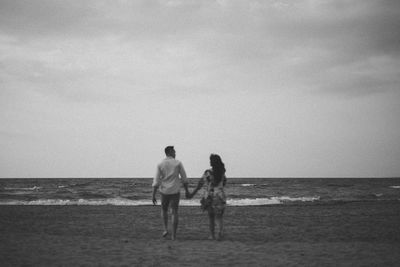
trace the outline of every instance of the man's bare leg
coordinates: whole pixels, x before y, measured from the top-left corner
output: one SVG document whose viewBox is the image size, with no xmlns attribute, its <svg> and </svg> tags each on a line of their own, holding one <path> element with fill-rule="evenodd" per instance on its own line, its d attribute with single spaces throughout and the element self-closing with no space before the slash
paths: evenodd
<svg viewBox="0 0 400 267">
<path fill-rule="evenodd" d="M 171 239 L 174 240 L 176 239 L 176 235 L 177 231 L 179 218 L 178 217 L 178 209 L 176 208 L 172 208 L 171 210 L 172 216 L 171 214 L 172 228 L 172 234 Z"/>
<path fill-rule="evenodd" d="M 163 234 L 163 237 L 166 237 L 168 234 L 168 209 L 166 210 L 162 209 L 161 211 L 161 215 L 163 223 L 164 230 Z"/>
</svg>

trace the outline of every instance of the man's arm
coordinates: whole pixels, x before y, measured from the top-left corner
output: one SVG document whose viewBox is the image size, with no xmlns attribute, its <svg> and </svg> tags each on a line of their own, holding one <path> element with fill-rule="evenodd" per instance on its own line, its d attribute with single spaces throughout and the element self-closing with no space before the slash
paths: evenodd
<svg viewBox="0 0 400 267">
<path fill-rule="evenodd" d="M 188 198 L 192 198 L 203 186 L 205 182 L 204 183 L 205 179 L 205 176 L 203 175 L 200 179 L 198 183 L 196 188 L 195 189 L 191 194 L 190 193 Z"/>
<path fill-rule="evenodd" d="M 152 199 L 153 205 L 157 205 L 156 193 L 158 189 L 158 186 L 153 186 Z"/>
<path fill-rule="evenodd" d="M 181 180 L 185 190 L 185 197 L 188 198 L 189 198 L 190 194 L 188 187 L 188 181 L 186 173 L 182 163 L 180 163 L 180 172 L 179 172 Z"/>
<path fill-rule="evenodd" d="M 185 191 L 185 196 L 186 198 L 190 198 L 190 193 L 188 188 L 188 184 L 189 183 L 185 182 L 183 184 Z"/>
<path fill-rule="evenodd" d="M 152 185 L 153 189 L 152 194 L 152 199 L 153 205 L 155 205 L 157 204 L 156 195 L 160 182 L 161 173 L 160 168 L 161 167 L 157 166 L 156 176 L 155 174 Z"/>
</svg>

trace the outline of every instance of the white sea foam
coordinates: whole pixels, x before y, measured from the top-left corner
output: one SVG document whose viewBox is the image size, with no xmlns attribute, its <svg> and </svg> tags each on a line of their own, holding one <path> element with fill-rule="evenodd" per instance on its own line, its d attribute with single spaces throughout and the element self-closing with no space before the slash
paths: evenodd
<svg viewBox="0 0 400 267">
<path fill-rule="evenodd" d="M 56 205 L 54 206 L 61 205 L 59 206 L 66 205 L 71 205 L 94 206 L 102 206 L 106 205 L 123 206 L 133 206 L 152 205 L 152 202 L 149 200 L 133 200 L 118 198 L 113 198 L 111 199 L 88 200 L 86 199 L 71 200 L 53 199 L 42 199 L 30 201 L 13 200 L 7 201 L 0 201 L 0 205 L 50 205 L 48 206 Z"/>
<path fill-rule="evenodd" d="M 299 197 L 295 198 L 285 196 L 281 197 L 261 198 L 249 199 L 251 198 L 241 199 L 228 199 L 226 203 L 230 206 L 252 206 L 269 205 L 282 204 L 286 202 L 298 202 L 296 201 L 305 202 L 312 202 L 321 198 L 319 197 Z"/>
<path fill-rule="evenodd" d="M 277 199 L 273 198 L 259 198 L 251 199 L 247 198 L 245 199 L 228 199 L 227 201 L 227 205 L 230 206 L 254 206 L 267 205 L 282 204 L 282 202 Z"/>
<path fill-rule="evenodd" d="M 246 187 L 255 186 L 255 184 L 241 184 L 241 186 Z"/>
<path fill-rule="evenodd" d="M 282 202 L 290 202 L 294 201 L 299 202 L 297 201 L 304 202 L 311 202 L 315 201 L 320 200 L 320 198 L 319 196 L 309 197 L 291 197 L 283 196 L 281 197 L 273 197 L 273 199 L 276 199 Z"/>
<path fill-rule="evenodd" d="M 31 201 L 13 200 L 4 200 L 0 202 L 0 205 L 73 205 L 73 204 L 70 200 L 52 199 L 42 199 L 38 200 Z"/>
<path fill-rule="evenodd" d="M 399 189 L 400 189 L 400 186 L 398 185 L 393 185 L 395 186 L 390 186 L 390 188 Z"/>
<path fill-rule="evenodd" d="M 25 187 L 21 188 L 13 187 L 6 187 L 3 189 L 8 190 L 28 190 L 30 191 L 39 190 L 43 187 L 36 186 L 32 186 L 34 187 Z"/>
<path fill-rule="evenodd" d="M 6 200 L 0 201 L 0 205 L 51 205 L 55 206 L 70 205 L 95 206 L 113 205 L 114 206 L 145 206 L 153 204 L 151 200 L 133 200 L 122 198 L 110 198 L 108 199 L 82 199 L 74 200 L 52 199 L 42 199 L 29 201 L 15 200 Z M 296 201 L 307 202 L 319 200 L 319 197 L 299 197 L 295 198 L 287 197 L 274 197 L 270 198 L 256 198 L 252 199 L 248 198 L 242 199 L 227 199 L 227 206 L 250 206 L 271 205 L 282 204 L 286 202 L 292 202 Z M 181 199 L 180 204 L 182 206 L 200 206 L 199 199 Z"/>
</svg>

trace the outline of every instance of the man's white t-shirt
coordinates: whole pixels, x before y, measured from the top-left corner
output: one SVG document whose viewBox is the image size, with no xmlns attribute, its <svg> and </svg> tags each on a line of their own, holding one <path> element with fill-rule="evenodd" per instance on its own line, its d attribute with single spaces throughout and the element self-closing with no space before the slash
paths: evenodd
<svg viewBox="0 0 400 267">
<path fill-rule="evenodd" d="M 166 157 L 157 167 L 157 171 L 155 177 L 154 177 L 152 186 L 159 186 L 159 189 L 162 194 L 175 194 L 180 192 L 181 183 L 187 183 L 187 178 L 185 170 L 182 163 L 178 160 L 177 160 L 172 157 Z"/>
</svg>

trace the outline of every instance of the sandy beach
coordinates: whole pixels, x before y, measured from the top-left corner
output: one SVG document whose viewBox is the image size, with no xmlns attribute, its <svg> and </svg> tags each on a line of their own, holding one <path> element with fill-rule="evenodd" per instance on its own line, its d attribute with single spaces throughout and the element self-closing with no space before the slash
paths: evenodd
<svg viewBox="0 0 400 267">
<path fill-rule="evenodd" d="M 161 223 L 159 215 L 160 208 L 151 206 L 0 206 L 0 258 L 1 266 L 397 266 L 400 261 L 400 201 L 388 202 L 359 202 L 323 205 L 284 205 L 249 207 L 227 207 L 225 219 L 226 233 L 223 241 L 207 241 L 208 231 L 207 216 L 197 207 L 181 207 L 178 240 L 172 241 L 161 237 Z"/>
</svg>

